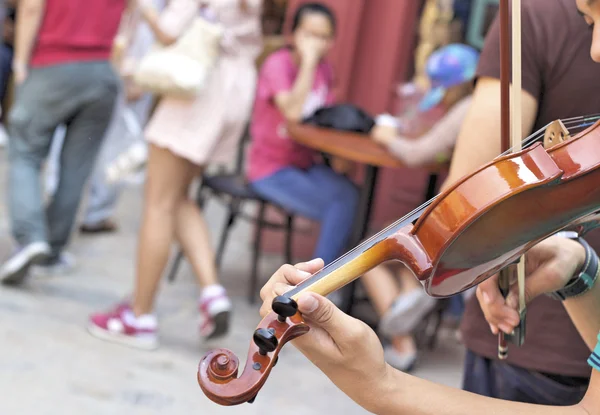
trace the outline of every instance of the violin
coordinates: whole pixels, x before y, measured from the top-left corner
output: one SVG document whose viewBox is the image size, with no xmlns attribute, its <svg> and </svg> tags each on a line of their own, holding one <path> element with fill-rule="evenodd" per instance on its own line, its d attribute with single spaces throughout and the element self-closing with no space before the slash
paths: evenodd
<svg viewBox="0 0 600 415">
<path fill-rule="evenodd" d="M 411 270 L 430 296 L 441 298 L 459 294 L 518 262 L 520 289 L 523 290 L 524 271 L 521 256 L 534 245 L 557 232 L 569 229 L 582 234 L 600 224 L 595 214 L 600 204 L 600 133 L 600 114 L 554 121 L 523 140 L 516 139 L 521 127 L 518 99 L 514 99 L 518 110 L 513 115 L 513 145 L 495 159 L 458 181 L 431 200 L 367 240 L 284 294 L 273 300 L 271 313 L 262 320 L 254 333 L 242 374 L 238 376 L 239 360 L 230 350 L 218 349 L 207 354 L 200 362 L 197 375 L 199 385 L 208 398 L 221 405 L 234 405 L 253 401 L 275 365 L 282 347 L 288 342 L 308 332 L 309 328 L 298 311 L 296 301 L 301 293 L 309 291 L 325 296 L 349 283 L 373 268 L 387 261 L 400 261 Z M 502 113 L 502 131 L 504 146 L 509 133 L 507 113 Z M 500 347 L 506 349 L 507 338 L 500 336 Z M 508 0 L 502 0 L 502 6 L 507 17 Z M 507 92 L 507 76 L 504 72 L 503 92 Z M 520 80 L 514 79 L 518 89 L 515 98 L 520 94 Z M 518 344 L 522 342 L 524 333 L 519 333 Z M 524 300 L 519 308 L 523 317 Z M 508 94 L 504 94 L 503 103 L 508 101 Z M 516 75 L 513 56 L 513 78 Z M 506 69 L 506 53 L 503 62 Z"/>
<path fill-rule="evenodd" d="M 526 139 L 520 152 L 502 155 L 450 187 L 433 199 L 372 237 L 322 269 L 285 294 L 274 299 L 271 313 L 262 320 L 254 334 L 243 372 L 238 378 L 239 360 L 230 350 L 220 349 L 208 353 L 200 363 L 197 376 L 200 387 L 210 400 L 223 405 L 233 405 L 253 401 L 275 364 L 281 348 L 288 342 L 308 332 L 309 328 L 298 311 L 295 301 L 302 292 L 309 291 L 325 296 L 349 283 L 373 268 L 387 261 L 401 261 L 420 280 L 429 295 L 442 298 L 454 295 L 473 287 L 511 264 L 534 245 L 561 230 L 570 229 L 582 233 L 596 226 L 597 218 L 594 214 L 600 205 L 600 136 L 600 114 L 553 122 Z"/>
</svg>

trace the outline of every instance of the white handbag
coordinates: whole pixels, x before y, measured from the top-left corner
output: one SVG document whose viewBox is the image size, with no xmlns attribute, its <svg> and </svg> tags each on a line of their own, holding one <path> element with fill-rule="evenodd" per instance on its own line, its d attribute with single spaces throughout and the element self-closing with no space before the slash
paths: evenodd
<svg viewBox="0 0 600 415">
<path fill-rule="evenodd" d="M 202 17 L 197 17 L 183 35 L 173 44 L 168 46 L 156 45 L 142 58 L 133 75 L 133 81 L 143 89 L 159 95 L 193 98 L 202 92 L 209 76 L 218 59 L 220 51 L 220 42 L 223 35 L 223 28 L 221 24 L 209 21 Z"/>
</svg>

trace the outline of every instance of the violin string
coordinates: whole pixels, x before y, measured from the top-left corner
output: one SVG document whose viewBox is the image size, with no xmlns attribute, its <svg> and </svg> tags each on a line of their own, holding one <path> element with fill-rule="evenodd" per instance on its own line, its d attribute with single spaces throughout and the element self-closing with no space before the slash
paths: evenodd
<svg viewBox="0 0 600 415">
<path fill-rule="evenodd" d="M 584 117 L 580 116 L 561 120 L 566 127 L 573 126 L 572 129 L 578 129 L 587 127 L 591 125 L 600 118 L 600 114 L 595 114 L 587 116 Z M 532 144 L 536 142 L 543 137 L 547 128 L 551 124 L 548 124 L 537 131 L 523 140 L 522 145 L 526 148 Z M 511 148 L 500 155 L 501 156 L 507 155 L 511 153 L 515 148 Z M 581 123 L 578 125 L 574 124 Z"/>
<path fill-rule="evenodd" d="M 439 197 L 438 194 L 410 212 L 364 241 L 337 259 L 326 265 L 323 269 L 331 268 L 337 265 L 342 261 L 359 250 L 363 251 L 365 247 L 375 240 L 380 238 L 391 230 L 399 227 L 399 225 L 405 225 L 408 219 L 414 220 L 419 217 L 421 213 Z M 560 119 L 565 127 L 571 127 L 573 130 L 585 128 L 593 124 L 600 119 L 600 113 L 589 115 Z M 540 140 L 544 135 L 546 130 L 551 123 L 549 123 L 522 140 L 522 144 L 524 149 Z M 499 157 L 512 153 L 513 147 L 505 152 L 501 153 Z"/>
</svg>

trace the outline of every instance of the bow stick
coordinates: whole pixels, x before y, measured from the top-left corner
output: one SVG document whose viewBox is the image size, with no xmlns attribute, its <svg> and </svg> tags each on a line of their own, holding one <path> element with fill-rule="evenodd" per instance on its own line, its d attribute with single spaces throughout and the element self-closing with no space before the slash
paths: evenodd
<svg viewBox="0 0 600 415">
<path fill-rule="evenodd" d="M 502 152 L 510 151 L 517 152 L 522 149 L 521 141 L 522 135 L 521 88 L 522 81 L 521 64 L 521 0 L 512 0 L 512 87 L 510 80 L 511 76 L 509 64 L 510 56 L 510 46 L 509 28 L 510 24 L 509 13 L 509 0 L 501 0 L 500 9 L 500 46 L 501 80 L 501 126 Z M 519 309 L 520 323 L 511 334 L 506 334 L 500 331 L 498 342 L 498 356 L 502 361 L 508 357 L 508 342 L 520 346 L 524 343 L 525 336 L 525 326 L 526 310 L 524 289 L 525 285 L 525 258 L 523 254 L 518 262 L 507 267 L 500 272 L 499 281 L 499 288 L 504 297 L 508 295 L 510 284 L 516 275 L 519 291 Z"/>
</svg>

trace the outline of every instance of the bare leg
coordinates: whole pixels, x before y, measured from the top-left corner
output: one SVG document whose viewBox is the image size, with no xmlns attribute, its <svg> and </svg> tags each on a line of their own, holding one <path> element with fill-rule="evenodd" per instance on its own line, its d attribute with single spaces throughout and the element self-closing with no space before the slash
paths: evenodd
<svg viewBox="0 0 600 415">
<path fill-rule="evenodd" d="M 373 269 L 364 275 L 361 280 L 374 307 L 378 315 L 381 316 L 386 312 L 400 293 L 400 289 L 396 279 L 392 272 L 385 266 L 378 266 Z"/>
<path fill-rule="evenodd" d="M 208 228 L 202 212 L 192 200 L 186 199 L 177 208 L 175 225 L 177 238 L 185 253 L 186 257 L 189 261 L 192 267 L 201 287 L 218 284 L 218 278 L 215 263 L 215 256 Z"/>
<path fill-rule="evenodd" d="M 379 316 L 382 316 L 390 307 L 394 301 L 401 292 L 394 274 L 385 266 L 378 266 L 363 276 L 361 280 L 374 307 Z M 416 352 L 416 345 L 411 335 L 393 336 L 391 341 L 395 349 L 404 353 L 412 353 Z M 412 274 L 406 267 L 402 266 L 400 272 L 401 277 L 404 283 L 402 289 L 411 284 L 408 277 L 415 281 L 416 285 L 419 285 Z"/>
<path fill-rule="evenodd" d="M 136 316 L 152 313 L 157 288 L 161 277 L 168 260 L 170 246 L 174 236 L 176 212 L 181 203 L 187 199 L 187 192 L 193 175 L 191 174 L 192 166 L 190 162 L 173 154 L 169 151 L 150 144 L 149 150 L 143 218 L 138 241 L 136 276 L 135 287 L 132 308 Z"/>
<path fill-rule="evenodd" d="M 408 268 L 402 265 L 399 270 L 397 275 L 401 282 L 401 293 L 405 293 L 415 289 L 423 289 L 422 285 Z"/>
</svg>

